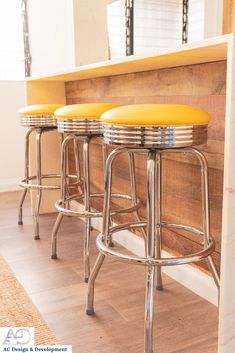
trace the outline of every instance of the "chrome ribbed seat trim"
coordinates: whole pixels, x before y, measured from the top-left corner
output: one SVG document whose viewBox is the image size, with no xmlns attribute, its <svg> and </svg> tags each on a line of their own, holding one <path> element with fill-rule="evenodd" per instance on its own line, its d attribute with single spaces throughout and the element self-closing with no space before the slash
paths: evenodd
<svg viewBox="0 0 235 353">
<path fill-rule="evenodd" d="M 102 126 L 100 120 L 94 119 L 83 119 L 77 118 L 79 119 L 59 119 L 57 120 L 58 132 L 63 133 L 75 133 L 78 135 L 102 135 Z"/>
<path fill-rule="evenodd" d="M 34 116 L 20 116 L 20 121 L 22 126 L 31 127 L 51 127 L 55 126 L 56 128 L 57 123 L 55 117 L 52 115 L 47 115 L 49 116 L 44 115 L 40 116 L 41 115 L 38 115 Z"/>
<path fill-rule="evenodd" d="M 123 145 L 131 147 L 139 146 L 149 148 L 153 147 L 156 148 L 169 148 L 186 147 L 198 145 L 206 143 L 207 139 L 207 125 L 191 126 L 148 127 L 140 127 L 118 126 L 111 125 L 107 124 L 103 124 L 103 128 L 104 140 L 106 144 L 119 145 Z"/>
</svg>

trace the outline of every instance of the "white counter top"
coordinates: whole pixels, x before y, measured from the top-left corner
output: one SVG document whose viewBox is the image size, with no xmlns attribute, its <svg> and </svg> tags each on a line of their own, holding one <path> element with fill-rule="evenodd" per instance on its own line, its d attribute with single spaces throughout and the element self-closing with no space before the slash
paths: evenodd
<svg viewBox="0 0 235 353">
<path fill-rule="evenodd" d="M 145 55 L 134 55 L 117 59 L 77 67 L 64 71 L 43 76 L 33 77 L 28 78 L 27 81 L 60 81 L 64 82 L 74 80 L 80 80 L 99 77 L 118 75 L 129 73 L 147 71 L 166 68 L 196 64 L 224 60 L 227 58 L 227 44 L 232 40 L 232 34 L 230 34 L 207 39 L 202 41 L 185 44 L 176 47 L 159 50 L 155 52 L 151 52 Z"/>
</svg>

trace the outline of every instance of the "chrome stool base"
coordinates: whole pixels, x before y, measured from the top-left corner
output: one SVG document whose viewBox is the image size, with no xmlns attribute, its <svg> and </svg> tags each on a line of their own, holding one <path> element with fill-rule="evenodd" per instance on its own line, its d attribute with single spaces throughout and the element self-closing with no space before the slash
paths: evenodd
<svg viewBox="0 0 235 353">
<path fill-rule="evenodd" d="M 161 267 L 187 264 L 197 262 L 205 258 L 214 279 L 216 285 L 219 290 L 219 277 L 214 265 L 211 255 L 215 248 L 214 239 L 210 236 L 209 221 L 208 190 L 207 161 L 201 152 L 194 148 L 188 146 L 183 148 L 169 148 L 165 149 L 120 147 L 116 148 L 107 158 L 105 176 L 105 197 L 102 232 L 98 235 L 96 243 L 99 250 L 99 255 L 93 268 L 88 282 L 87 315 L 92 315 L 95 313 L 94 308 L 94 291 L 95 281 L 106 256 L 110 256 L 127 263 L 145 266 L 147 270 L 146 283 L 145 315 L 144 332 L 144 353 L 153 353 L 153 313 L 155 289 L 155 277 L 157 281 L 157 289 L 162 290 L 163 288 L 162 284 Z M 201 169 L 202 220 L 202 229 L 183 224 L 167 223 L 162 220 L 162 206 L 161 183 L 162 176 L 161 167 L 161 156 L 165 153 L 189 153 L 193 155 L 198 159 Z M 112 226 L 109 221 L 109 217 L 111 210 L 112 165 L 114 160 L 119 154 L 124 152 L 139 153 L 147 153 L 148 157 L 147 162 L 147 222 L 134 222 Z M 162 230 L 165 228 L 172 228 L 181 229 L 196 234 L 202 238 L 202 250 L 196 253 L 185 256 L 168 258 L 162 258 Z M 114 233 L 123 230 L 136 228 L 146 228 L 145 245 L 145 256 L 143 257 L 125 255 L 110 248 L 109 241 Z"/>
<path fill-rule="evenodd" d="M 84 281 L 87 282 L 90 274 L 90 263 L 89 259 L 90 243 L 91 219 L 97 217 L 102 218 L 102 213 L 91 209 L 91 199 L 98 197 L 104 197 L 104 193 L 91 193 L 90 190 L 89 153 L 89 144 L 92 139 L 101 137 L 99 135 L 92 134 L 88 135 L 82 135 L 80 130 L 80 133 L 73 133 L 68 135 L 64 140 L 62 144 L 61 161 L 61 178 L 62 182 L 61 191 L 61 199 L 56 202 L 55 206 L 59 213 L 58 215 L 52 231 L 51 244 L 51 259 L 57 259 L 57 235 L 63 216 L 71 216 L 80 217 L 85 219 L 85 228 L 83 253 L 84 261 L 84 273 L 85 271 Z M 66 179 L 65 172 L 67 161 L 67 156 L 66 152 L 68 144 L 72 140 L 76 142 L 83 142 L 83 177 L 82 190 L 77 194 L 70 196 L 66 195 L 65 191 L 66 187 Z M 135 175 L 132 171 L 134 166 L 133 156 L 130 156 L 130 170 L 132 195 L 122 194 L 112 194 L 112 199 L 124 199 L 130 201 L 130 206 L 113 210 L 109 217 L 109 222 L 111 222 L 111 218 L 116 214 L 127 213 L 133 212 L 138 221 L 139 220 L 137 212 L 141 204 L 136 195 Z M 71 200 L 84 201 L 84 209 L 80 211 L 68 209 L 68 205 Z M 64 133 L 64 123 L 59 120 L 58 123 L 58 130 Z M 71 131 L 74 123 L 72 121 L 70 126 L 68 121 L 66 124 L 66 132 Z M 105 162 L 107 155 L 106 147 L 103 150 L 104 158 Z M 75 159 L 79 164 L 77 156 L 78 154 L 78 148 L 75 154 Z M 109 241 L 109 247 L 113 246 L 111 237 Z"/>
<path fill-rule="evenodd" d="M 28 189 L 37 190 L 36 198 L 33 215 L 34 221 L 34 239 L 36 240 L 40 239 L 39 232 L 39 214 L 40 206 L 41 202 L 42 190 L 53 190 L 60 189 L 60 185 L 42 185 L 42 180 L 49 178 L 58 178 L 61 176 L 56 174 L 51 174 L 43 175 L 41 172 L 41 135 L 44 133 L 55 129 L 56 127 L 49 125 L 45 125 L 44 118 L 38 118 L 37 122 L 38 124 L 41 120 L 41 126 L 31 126 L 30 122 L 28 117 L 21 117 L 21 121 L 24 121 L 24 126 L 30 126 L 26 132 L 25 149 L 25 178 L 18 184 L 25 190 L 23 190 L 19 205 L 18 218 L 18 225 L 23 225 L 23 205 Z M 29 174 L 29 138 L 32 132 L 36 132 L 36 163 L 37 175 L 31 176 Z M 37 182 L 34 184 L 31 182 L 33 181 Z M 50 116 L 50 122 L 52 119 Z M 34 123 L 36 124 L 35 120 Z"/>
</svg>

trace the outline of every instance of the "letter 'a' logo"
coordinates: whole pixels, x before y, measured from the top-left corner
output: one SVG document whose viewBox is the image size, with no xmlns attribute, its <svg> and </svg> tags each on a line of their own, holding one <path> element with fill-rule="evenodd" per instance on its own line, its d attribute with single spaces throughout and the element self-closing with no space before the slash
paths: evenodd
<svg viewBox="0 0 235 353">
<path fill-rule="evenodd" d="M 19 328 L 13 329 L 15 328 L 10 328 L 7 333 L 7 334 L 3 343 L 3 345 L 26 345 L 30 342 L 31 338 L 31 334 L 29 329 L 25 328 Z"/>
</svg>

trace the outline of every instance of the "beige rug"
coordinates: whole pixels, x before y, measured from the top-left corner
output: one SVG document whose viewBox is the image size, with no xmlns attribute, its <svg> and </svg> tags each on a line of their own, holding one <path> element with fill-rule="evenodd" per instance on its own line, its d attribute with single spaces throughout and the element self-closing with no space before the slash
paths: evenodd
<svg viewBox="0 0 235 353">
<path fill-rule="evenodd" d="M 45 322 L 41 315 L 35 306 L 32 302 L 22 286 L 17 280 L 12 271 L 2 257 L 0 257 L 0 327 L 34 327 L 35 335 L 35 345 L 47 345 L 51 344 L 54 345 L 59 343 L 56 338 Z"/>
</svg>

